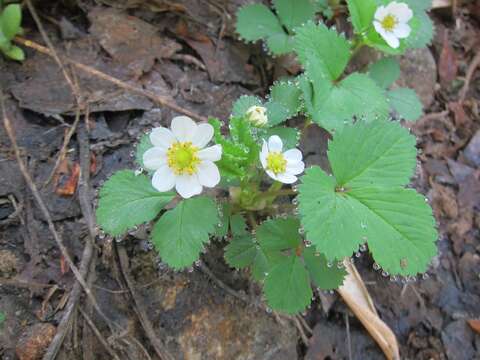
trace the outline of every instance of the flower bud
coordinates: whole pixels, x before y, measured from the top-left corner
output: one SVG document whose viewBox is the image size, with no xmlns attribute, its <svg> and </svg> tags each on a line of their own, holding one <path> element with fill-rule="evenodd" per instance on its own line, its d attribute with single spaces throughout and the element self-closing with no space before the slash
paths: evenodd
<svg viewBox="0 0 480 360">
<path fill-rule="evenodd" d="M 261 106 L 256 106 L 256 105 L 249 108 L 246 113 L 247 117 L 250 122 L 256 126 L 261 127 L 266 125 L 268 121 L 268 118 L 266 114 L 266 108 Z"/>
</svg>

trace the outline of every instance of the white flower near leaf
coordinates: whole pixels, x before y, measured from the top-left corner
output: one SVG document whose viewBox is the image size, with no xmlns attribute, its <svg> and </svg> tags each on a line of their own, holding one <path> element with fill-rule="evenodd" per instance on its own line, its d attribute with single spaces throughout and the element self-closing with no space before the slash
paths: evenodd
<svg viewBox="0 0 480 360">
<path fill-rule="evenodd" d="M 206 147 L 213 137 L 214 129 L 210 124 L 197 124 L 187 116 L 179 116 L 172 119 L 171 128 L 158 127 L 153 129 L 150 135 L 150 140 L 153 146 L 144 153 L 143 160 L 145 168 L 155 171 L 152 178 L 152 184 L 155 189 L 161 192 L 169 191 L 175 187 L 176 191 L 185 199 L 201 193 L 204 187 L 212 188 L 220 182 L 220 173 L 214 162 L 220 160 L 222 155 L 222 149 L 220 145 Z"/>
<path fill-rule="evenodd" d="M 251 123 L 252 123 L 256 126 L 262 127 L 268 123 L 268 118 L 266 113 L 267 109 L 265 107 L 254 105 L 255 106 L 251 106 L 247 111 L 246 114 Z"/>
<path fill-rule="evenodd" d="M 380 34 L 390 47 L 394 48 L 398 48 L 400 44 L 400 39 L 407 38 L 411 32 L 411 28 L 408 23 L 413 16 L 413 13 L 407 4 L 393 1 L 387 5 L 378 7 L 374 15 L 374 19 L 373 23 L 376 31 Z"/>
<path fill-rule="evenodd" d="M 280 137 L 276 135 L 269 137 L 268 142 L 264 140 L 260 156 L 261 163 L 267 174 L 274 180 L 287 184 L 291 184 L 297 181 L 297 175 L 301 174 L 304 170 L 305 166 L 302 160 L 303 156 L 300 150 L 296 149 L 291 149 L 283 152 L 283 143 Z"/>
</svg>

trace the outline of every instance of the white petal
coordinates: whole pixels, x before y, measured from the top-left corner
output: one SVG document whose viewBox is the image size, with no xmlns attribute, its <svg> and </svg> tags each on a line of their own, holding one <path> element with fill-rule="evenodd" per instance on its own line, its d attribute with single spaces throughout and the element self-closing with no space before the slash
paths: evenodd
<svg viewBox="0 0 480 360">
<path fill-rule="evenodd" d="M 413 13 L 411 9 L 409 8 L 407 4 L 403 3 L 398 3 L 394 2 L 390 4 L 390 12 L 397 18 L 400 23 L 406 23 L 413 17 Z"/>
<path fill-rule="evenodd" d="M 281 152 L 283 147 L 283 143 L 280 137 L 276 135 L 274 135 L 270 137 L 268 141 L 268 146 L 269 152 Z"/>
<path fill-rule="evenodd" d="M 289 162 L 287 163 L 286 172 L 292 174 L 292 175 L 296 175 L 300 174 L 304 171 L 305 167 L 305 165 L 303 161 L 298 161 L 300 162 Z"/>
<path fill-rule="evenodd" d="M 167 163 L 167 160 L 166 149 L 165 149 L 161 147 L 156 147 L 156 146 L 147 150 L 143 155 L 143 160 L 145 168 L 149 169 L 150 170 L 156 170 Z"/>
<path fill-rule="evenodd" d="M 202 186 L 199 182 L 198 178 L 196 174 L 192 175 L 181 175 L 176 177 L 176 183 L 175 187 L 178 193 L 184 198 L 189 198 L 202 192 Z"/>
<path fill-rule="evenodd" d="M 213 137 L 214 131 L 213 127 L 209 124 L 202 124 L 198 125 L 195 133 L 191 141 L 192 141 L 193 145 L 194 145 L 200 148 L 204 148 L 210 141 Z"/>
<path fill-rule="evenodd" d="M 171 170 L 167 165 L 164 165 L 158 169 L 154 174 L 152 178 L 152 186 L 157 190 L 161 192 L 169 191 L 174 187 L 176 178 L 175 174 Z"/>
<path fill-rule="evenodd" d="M 176 141 L 175 137 L 172 132 L 168 129 L 163 127 L 156 127 L 158 128 L 154 128 L 150 134 L 150 139 L 151 143 L 155 146 L 160 147 L 167 149 L 169 148 L 172 143 Z"/>
<path fill-rule="evenodd" d="M 220 181 L 220 175 L 219 171 L 217 167 L 213 162 L 209 161 L 203 161 L 198 167 L 198 174 L 197 172 L 199 183 L 202 185 L 210 188 L 216 186 Z"/>
<path fill-rule="evenodd" d="M 268 146 L 267 143 L 264 139 L 263 142 L 262 149 L 259 156 L 260 158 L 261 163 L 263 167 L 264 168 L 268 167 L 267 166 Z"/>
<path fill-rule="evenodd" d="M 291 184 L 296 182 L 297 181 L 297 177 L 294 175 L 293 175 L 286 172 L 285 173 L 277 174 L 277 180 L 283 183 L 287 184 Z"/>
<path fill-rule="evenodd" d="M 409 25 L 407 24 L 401 23 L 397 25 L 393 30 L 394 35 L 398 38 L 406 38 L 410 35 L 411 29 Z"/>
<path fill-rule="evenodd" d="M 270 170 L 266 170 L 267 175 L 271 178 L 275 180 L 278 180 L 277 176 Z"/>
<path fill-rule="evenodd" d="M 374 19 L 379 20 L 377 21 L 381 21 L 383 20 L 385 16 L 387 16 L 389 12 L 387 8 L 384 6 L 379 6 L 376 11 L 374 15 Z"/>
<path fill-rule="evenodd" d="M 171 129 L 177 140 L 181 142 L 191 141 L 195 133 L 197 128 L 197 124 L 190 118 L 186 116 L 179 116 L 172 119 L 171 125 Z"/>
<path fill-rule="evenodd" d="M 386 33 L 386 32 L 382 26 L 380 22 L 376 21 L 374 21 L 373 24 L 375 28 L 378 34 L 379 33 L 383 38 Z"/>
<path fill-rule="evenodd" d="M 302 154 L 300 150 L 296 149 L 292 149 L 283 153 L 283 155 L 287 161 L 297 162 L 302 160 L 303 155 Z"/>
<path fill-rule="evenodd" d="M 384 34 L 381 34 L 384 39 L 390 47 L 394 48 L 398 48 L 400 43 L 398 39 L 393 33 L 389 33 L 385 32 Z"/>
<path fill-rule="evenodd" d="M 199 151 L 198 155 L 201 160 L 216 161 L 220 160 L 222 155 L 222 149 L 221 145 L 213 145 L 215 146 L 208 147 Z"/>
</svg>

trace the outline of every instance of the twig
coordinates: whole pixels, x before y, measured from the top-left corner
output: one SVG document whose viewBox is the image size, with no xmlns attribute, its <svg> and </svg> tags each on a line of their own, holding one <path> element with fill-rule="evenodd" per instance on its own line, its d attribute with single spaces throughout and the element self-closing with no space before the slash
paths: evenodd
<svg viewBox="0 0 480 360">
<path fill-rule="evenodd" d="M 54 167 L 51 172 L 47 180 L 45 181 L 44 186 L 48 185 L 55 175 L 61 163 L 65 157 L 69 143 L 76 129 L 80 119 L 80 109 L 81 108 L 77 107 L 74 123 L 72 125 L 69 129 L 67 133 L 64 137 L 64 140 L 62 146 L 55 163 Z"/>
<path fill-rule="evenodd" d="M 117 247 L 118 254 L 121 271 L 131 296 L 133 298 L 135 305 L 135 310 L 148 338 L 153 346 L 157 355 L 163 360 L 173 360 L 175 359 L 166 348 L 160 339 L 156 335 L 148 316 L 141 298 L 137 292 L 129 275 L 128 266 L 128 257 L 126 253 L 125 248 L 120 246 L 121 247 Z"/>
<path fill-rule="evenodd" d="M 302 325 L 305 329 L 306 330 L 307 330 L 309 334 L 313 334 L 313 330 L 312 329 L 307 323 L 303 317 L 304 316 L 299 315 L 295 315 L 298 319 Z"/>
<path fill-rule="evenodd" d="M 349 360 L 352 360 L 352 356 L 351 339 L 350 328 L 349 317 L 348 313 L 345 313 L 345 318 L 347 337 L 347 344 Z"/>
<path fill-rule="evenodd" d="M 418 129 L 425 125 L 429 122 L 432 121 L 442 119 L 449 114 L 449 110 L 444 110 L 444 111 L 426 114 L 420 119 L 411 126 L 417 129 Z"/>
<path fill-rule="evenodd" d="M 297 328 L 298 329 L 302 340 L 307 348 L 309 345 L 309 340 L 306 334 L 305 333 L 303 328 L 300 322 L 296 316 L 290 318 L 295 324 Z"/>
<path fill-rule="evenodd" d="M 144 96 L 150 99 L 160 105 L 171 109 L 177 112 L 188 116 L 200 122 L 206 122 L 208 119 L 202 116 L 184 108 L 172 102 L 166 98 L 158 95 L 150 91 L 142 89 L 138 87 L 125 82 L 100 71 L 92 67 L 83 64 L 64 56 L 62 59 L 79 69 L 91 75 L 95 76 L 112 83 L 122 88 Z M 20 44 L 34 49 L 46 55 L 53 56 L 52 52 L 47 48 L 30 40 L 27 40 L 18 36 L 13 40 Z"/>
<path fill-rule="evenodd" d="M 463 103 L 465 99 L 472 79 L 475 72 L 476 68 L 480 66 L 480 51 L 478 51 L 469 66 L 465 77 L 465 81 L 463 86 L 459 94 L 459 103 Z"/>
<path fill-rule="evenodd" d="M 201 260 L 198 266 L 200 270 L 204 273 L 221 288 L 229 294 L 236 298 L 248 304 L 249 303 L 249 299 L 245 296 L 236 291 L 227 285 L 222 281 L 216 277 L 206 265 L 205 265 Z"/>
<path fill-rule="evenodd" d="M 49 49 L 50 54 L 54 59 L 60 67 L 65 78 L 72 90 L 72 92 L 77 100 L 77 105 L 79 105 L 80 93 L 79 89 L 70 77 L 64 65 L 58 55 L 53 45 L 45 31 L 38 15 L 30 0 L 26 0 L 25 2 L 39 30 L 45 43 L 46 43 Z"/>
<path fill-rule="evenodd" d="M 120 359 L 104 338 L 98 329 L 90 318 L 86 313 L 80 306 L 79 310 L 81 314 L 99 341 L 104 347 L 110 355 L 113 358 L 117 360 L 121 360 Z"/>
<path fill-rule="evenodd" d="M 90 163 L 88 138 L 83 138 L 79 135 L 80 165 L 79 196 L 82 213 L 86 220 L 89 230 L 89 236 L 87 237 L 80 266 L 80 273 L 82 281 L 87 276 L 94 251 L 94 245 L 95 233 L 90 231 L 91 223 L 91 214 L 89 196 L 89 175 Z M 53 340 L 50 344 L 42 360 L 54 360 L 60 349 L 66 334 L 71 324 L 71 320 L 79 302 L 82 291 L 83 284 L 77 279 L 74 285 L 64 314 L 57 329 L 57 332 Z M 85 282 L 85 288 L 89 290 L 89 287 Z M 94 305 L 98 308 L 96 301 L 93 301 Z M 93 294 L 90 295 L 94 300 Z"/>
</svg>

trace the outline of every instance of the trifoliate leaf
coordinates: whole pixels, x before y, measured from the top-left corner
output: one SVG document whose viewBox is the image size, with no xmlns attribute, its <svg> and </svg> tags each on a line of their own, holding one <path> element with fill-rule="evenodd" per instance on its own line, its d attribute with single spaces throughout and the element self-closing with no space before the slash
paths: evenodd
<svg viewBox="0 0 480 360">
<path fill-rule="evenodd" d="M 308 21 L 313 20 L 315 13 L 315 8 L 310 0 L 298 0 L 294 1 L 288 0 L 274 0 L 273 4 L 282 24 L 288 28 L 291 32 L 296 27 L 302 25 Z"/>
<path fill-rule="evenodd" d="M 269 8 L 262 4 L 250 4 L 242 7 L 237 14 L 237 31 L 244 40 L 251 41 L 255 41 L 280 33 L 285 33 L 278 19 Z"/>
<path fill-rule="evenodd" d="M 412 35 L 408 37 L 405 41 L 408 47 L 415 48 L 423 48 L 430 44 L 433 38 L 434 32 L 434 26 L 432 21 L 428 14 L 424 12 L 417 12 L 414 19 L 410 23 L 412 30 Z"/>
<path fill-rule="evenodd" d="M 327 260 L 323 254 L 317 253 L 313 247 L 304 248 L 303 255 L 305 265 L 315 286 L 323 290 L 329 290 L 338 289 L 343 283 L 344 279 L 347 274 L 346 270 L 342 268 L 339 269 L 336 264 L 330 264 L 329 267 Z"/>
<path fill-rule="evenodd" d="M 244 117 L 247 111 L 253 106 L 262 106 L 262 102 L 260 98 L 259 98 L 255 96 L 243 95 L 240 97 L 234 102 L 232 110 L 232 116 L 237 117 Z"/>
<path fill-rule="evenodd" d="M 317 70 L 319 65 L 318 59 L 311 58 L 307 64 L 306 69 L 307 77 L 311 80 L 311 84 L 301 79 L 300 86 L 303 92 L 306 109 L 313 120 L 328 131 L 338 131 L 345 125 L 352 122 L 354 117 L 368 122 L 379 119 L 383 119 L 388 117 L 389 107 L 383 90 L 371 79 L 367 75 L 358 73 L 353 73 L 341 81 L 337 84 L 333 84 L 328 80 L 321 77 Z"/>
<path fill-rule="evenodd" d="M 379 186 L 402 186 L 408 183 L 414 172 L 416 161 L 415 137 L 398 123 L 385 121 L 380 121 L 372 123 L 358 123 L 354 125 L 346 126 L 337 134 L 329 144 L 328 157 L 338 186 L 348 189 L 374 185 Z"/>
<path fill-rule="evenodd" d="M 152 147 L 153 147 L 153 145 L 150 140 L 150 134 L 144 134 L 141 138 L 136 148 L 135 156 L 135 160 L 138 165 L 142 168 L 144 168 L 143 156 L 146 151 Z"/>
<path fill-rule="evenodd" d="M 225 251 L 225 259 L 228 264 L 232 267 L 240 269 L 247 267 L 252 265 L 257 255 L 257 251 L 258 244 L 248 235 L 237 237 L 233 237 L 230 243 L 226 246 Z"/>
<path fill-rule="evenodd" d="M 266 140 L 272 136 L 275 135 L 279 136 L 282 139 L 285 149 L 291 149 L 297 147 L 300 139 L 300 134 L 298 130 L 294 128 L 288 127 L 275 127 L 266 129 L 265 133 L 261 135 Z"/>
<path fill-rule="evenodd" d="M 347 0 L 348 8 L 350 15 L 351 21 L 354 27 L 355 33 L 360 34 L 364 33 L 372 24 L 375 12 L 377 8 L 377 4 L 375 0 Z"/>
<path fill-rule="evenodd" d="M 398 62 L 396 59 L 389 57 L 383 58 L 378 61 L 370 66 L 368 74 L 381 88 L 387 89 L 397 80 L 400 75 L 400 67 Z"/>
<path fill-rule="evenodd" d="M 22 15 L 21 8 L 19 4 L 11 4 L 6 6 L 0 16 L 0 24 L 1 30 L 4 36 L 9 40 L 10 40 L 19 32 L 20 28 Z"/>
<path fill-rule="evenodd" d="M 298 232 L 299 226 L 299 221 L 295 218 L 290 218 L 284 219 L 278 218 L 280 219 L 266 220 L 257 230 L 257 238 L 260 245 L 267 253 L 289 249 L 295 249 L 300 243 L 300 236 Z"/>
<path fill-rule="evenodd" d="M 415 191 L 401 187 L 407 182 L 415 163 L 414 139 L 396 123 L 390 122 L 368 124 L 358 123 L 346 127 L 333 137 L 328 154 L 334 176 L 328 176 L 318 167 L 313 167 L 307 171 L 299 188 L 299 209 L 302 225 L 306 233 L 306 238 L 314 244 L 331 261 L 340 260 L 356 251 L 359 245 L 367 241 L 375 259 L 385 270 L 393 274 L 412 275 L 424 271 L 435 252 L 436 231 L 434 225 L 431 209 Z"/>
<path fill-rule="evenodd" d="M 265 279 L 264 288 L 264 292 L 266 296 L 268 304 L 271 308 L 290 314 L 298 313 L 306 308 L 311 301 L 312 293 L 309 275 L 305 267 L 300 258 L 294 255 L 283 256 L 279 262 L 272 267 L 268 275 Z"/>
<path fill-rule="evenodd" d="M 294 47 L 300 61 L 305 67 L 312 58 L 317 60 L 315 64 L 317 66 L 317 70 L 322 76 L 335 81 L 343 72 L 350 58 L 350 46 L 348 41 L 337 33 L 334 29 L 329 29 L 323 24 L 316 25 L 311 22 L 306 25 L 297 29 L 297 33 L 294 39 Z"/>
<path fill-rule="evenodd" d="M 152 235 L 152 240 L 163 261 L 171 267 L 175 269 L 181 269 L 189 266 L 199 258 L 199 255 L 205 243 L 209 242 L 209 234 L 213 234 L 219 221 L 218 216 L 218 211 L 214 201 L 206 197 L 195 197 L 181 201 L 174 209 L 166 212 L 156 223 L 153 228 Z"/>
<path fill-rule="evenodd" d="M 431 209 L 422 195 L 418 194 L 413 189 L 397 188 L 388 189 L 375 187 L 352 190 L 347 196 L 362 206 L 363 222 L 359 225 L 364 227 L 365 235 L 368 241 L 369 248 L 375 260 L 383 269 L 391 274 L 408 275 L 415 275 L 426 271 L 431 260 L 436 254 L 435 242 L 437 238 L 437 233 L 434 227 L 435 223 Z"/>
<path fill-rule="evenodd" d="M 281 55 L 286 54 L 293 51 L 293 40 L 291 36 L 289 36 L 284 32 L 280 32 L 273 35 L 266 37 L 266 43 L 269 50 L 273 55 Z"/>
<path fill-rule="evenodd" d="M 150 178 L 141 174 L 136 176 L 133 171 L 127 170 L 117 171 L 110 179 L 108 179 L 100 190 L 99 202 L 98 207 L 96 212 L 97 222 L 104 231 L 113 236 L 120 235 L 135 226 L 149 221 L 155 218 L 162 208 L 172 200 L 175 195 L 171 192 L 159 192 L 152 187 Z"/>
<path fill-rule="evenodd" d="M 422 110 L 423 106 L 415 91 L 409 88 L 397 88 L 387 92 L 387 96 L 390 102 L 392 108 L 404 119 L 408 121 L 415 121 L 419 119 L 422 114 Z"/>
<path fill-rule="evenodd" d="M 281 123 L 285 121 L 289 118 L 289 113 L 290 113 L 287 107 L 280 103 L 269 100 L 265 105 L 267 111 L 268 125 L 273 126 Z"/>
</svg>

